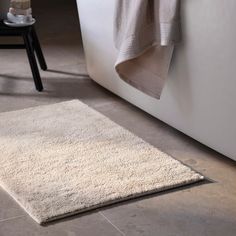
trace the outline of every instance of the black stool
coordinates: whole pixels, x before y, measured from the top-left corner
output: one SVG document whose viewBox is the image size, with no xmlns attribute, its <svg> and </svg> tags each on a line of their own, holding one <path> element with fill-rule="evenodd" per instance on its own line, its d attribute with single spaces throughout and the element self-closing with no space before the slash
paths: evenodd
<svg viewBox="0 0 236 236">
<path fill-rule="evenodd" d="M 38 60 L 39 63 L 42 70 L 47 70 L 47 65 L 41 49 L 41 47 L 35 30 L 33 25 L 24 27 L 10 27 L 6 26 L 3 22 L 0 22 L 0 36 L 22 36 L 24 41 L 24 44 L 0 44 L 0 49 L 26 49 L 31 69 L 36 89 L 41 92 L 43 89 L 41 78 L 37 64 L 37 63 L 34 52 L 36 53 Z"/>
</svg>

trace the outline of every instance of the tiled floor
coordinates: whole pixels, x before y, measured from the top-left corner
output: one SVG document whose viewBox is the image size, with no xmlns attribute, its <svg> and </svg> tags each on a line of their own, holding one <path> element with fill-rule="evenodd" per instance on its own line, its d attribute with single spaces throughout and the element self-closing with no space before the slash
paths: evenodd
<svg viewBox="0 0 236 236">
<path fill-rule="evenodd" d="M 86 236 L 113 236 L 120 235 L 137 236 L 141 235 L 148 236 L 236 236 L 236 163 L 207 148 L 131 105 L 92 82 L 86 74 L 86 69 L 79 31 L 78 20 L 75 9 L 75 1 L 69 0 L 59 0 L 55 1 L 39 0 L 33 2 L 34 13 L 37 17 L 38 23 L 37 27 L 50 71 L 42 73 L 45 90 L 42 94 L 35 91 L 25 53 L 24 51 L 0 51 L 0 112 L 15 110 L 28 107 L 74 99 L 79 99 L 121 125 L 167 153 L 205 175 L 210 181 L 206 183 L 163 193 L 97 210 L 90 213 L 68 218 L 45 226 L 39 226 L 0 188 L 0 236 L 42 236 L 46 235 L 55 236 L 75 236 L 79 235 Z"/>
</svg>

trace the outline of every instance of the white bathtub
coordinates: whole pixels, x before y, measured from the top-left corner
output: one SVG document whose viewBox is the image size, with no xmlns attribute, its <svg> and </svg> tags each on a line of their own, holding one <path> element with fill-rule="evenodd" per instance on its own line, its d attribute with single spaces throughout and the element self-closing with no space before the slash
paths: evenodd
<svg viewBox="0 0 236 236">
<path fill-rule="evenodd" d="M 115 1 L 111 0 L 77 0 L 84 46 L 89 74 L 93 80 L 128 101 L 156 117 L 204 144 L 233 159 L 236 160 L 236 29 L 235 25 L 236 19 L 236 0 L 230 0 L 225 1 L 219 0 L 182 0 L 182 13 L 183 43 L 176 50 L 172 62 L 171 70 L 162 95 L 161 100 L 154 99 L 144 94 L 133 88 L 121 80 L 114 71 L 114 65 L 117 53 L 114 47 L 113 40 L 113 10 Z"/>
</svg>

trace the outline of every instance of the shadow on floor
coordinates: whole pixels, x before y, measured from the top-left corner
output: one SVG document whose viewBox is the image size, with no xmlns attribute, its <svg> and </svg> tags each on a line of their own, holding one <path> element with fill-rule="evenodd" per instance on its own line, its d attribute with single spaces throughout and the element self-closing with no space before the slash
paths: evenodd
<svg viewBox="0 0 236 236">
<path fill-rule="evenodd" d="M 50 70 L 48 72 L 57 73 L 64 75 L 77 76 L 75 77 L 53 77 L 51 76 L 46 78 L 42 76 L 42 80 L 44 85 L 44 90 L 41 92 L 33 91 L 32 93 L 32 88 L 34 88 L 34 83 L 32 77 L 20 77 L 12 75 L 1 75 L 0 73 L 0 78 L 6 79 L 6 81 L 1 82 L 0 86 L 1 90 L 0 91 L 0 95 L 6 96 L 19 97 L 35 97 L 33 98 L 42 97 L 47 97 L 65 99 L 80 99 L 85 98 L 87 99 L 104 97 L 104 96 L 109 95 L 108 100 L 116 96 L 105 89 L 90 79 L 88 75 L 84 74 L 70 73 L 62 71 Z M 19 83 L 16 89 L 15 83 L 11 82 L 12 80 L 17 82 L 20 81 L 31 82 L 26 85 L 28 87 L 32 86 L 28 92 L 24 92 L 28 89 L 23 87 L 25 84 L 22 84 L 22 89 Z"/>
<path fill-rule="evenodd" d="M 89 78 L 89 75 L 87 74 L 75 73 L 62 71 L 58 70 L 48 69 L 47 72 L 57 73 L 60 74 L 74 76 L 78 77 L 82 77 Z"/>
</svg>

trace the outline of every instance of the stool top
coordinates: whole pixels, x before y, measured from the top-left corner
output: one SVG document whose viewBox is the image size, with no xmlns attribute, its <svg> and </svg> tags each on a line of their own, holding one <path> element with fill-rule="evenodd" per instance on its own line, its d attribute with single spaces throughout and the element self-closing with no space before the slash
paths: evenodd
<svg viewBox="0 0 236 236">
<path fill-rule="evenodd" d="M 8 36 L 13 35 L 11 36 L 17 35 L 15 36 L 20 35 L 23 33 L 26 33 L 27 32 L 32 28 L 34 24 L 32 25 L 21 27 L 12 27 L 11 25 L 11 27 L 4 24 L 2 20 L 0 22 L 0 36 Z"/>
</svg>

